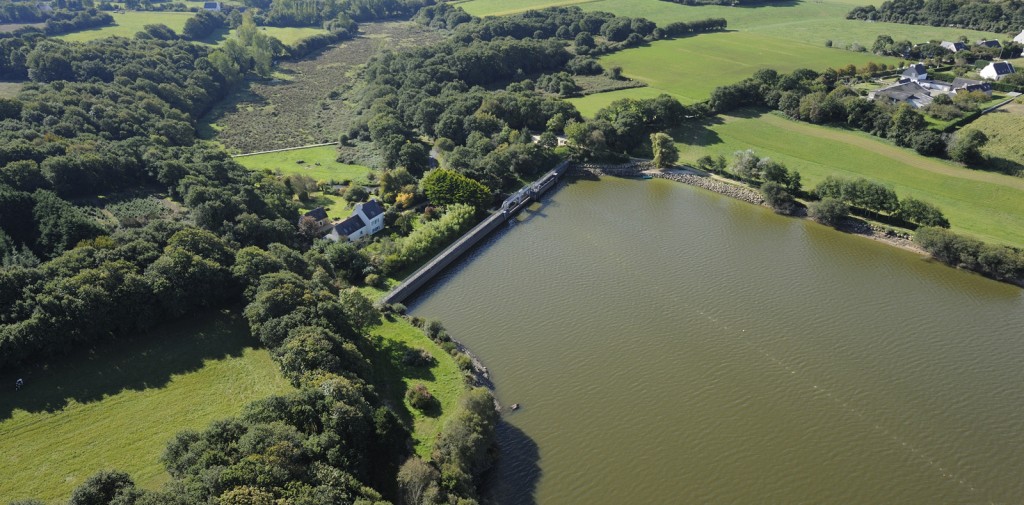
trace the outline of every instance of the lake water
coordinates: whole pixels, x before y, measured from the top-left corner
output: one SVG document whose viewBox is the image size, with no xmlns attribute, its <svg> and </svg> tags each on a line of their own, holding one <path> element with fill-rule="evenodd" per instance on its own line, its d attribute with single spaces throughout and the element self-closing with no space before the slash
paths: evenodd
<svg viewBox="0 0 1024 505">
<path fill-rule="evenodd" d="M 1021 503 L 1024 499 L 1024 296 L 1021 289 L 942 266 L 910 253 L 673 182 L 608 179 L 569 183 L 472 253 L 409 304 L 415 315 L 442 320 L 451 333 L 476 352 L 492 372 L 501 402 L 523 404 L 501 430 L 502 457 L 494 490 L 500 502 L 555 504 L 697 503 L 860 504 Z"/>
</svg>

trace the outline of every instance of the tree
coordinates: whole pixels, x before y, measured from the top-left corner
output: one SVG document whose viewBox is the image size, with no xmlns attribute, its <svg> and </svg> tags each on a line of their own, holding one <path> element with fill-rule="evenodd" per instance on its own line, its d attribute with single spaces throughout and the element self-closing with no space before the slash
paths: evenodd
<svg viewBox="0 0 1024 505">
<path fill-rule="evenodd" d="M 923 226 L 928 226 L 945 228 L 949 228 L 949 222 L 938 208 L 928 203 L 916 199 L 912 197 L 906 197 L 900 202 L 899 209 L 896 214 L 900 219 Z"/>
<path fill-rule="evenodd" d="M 357 289 L 353 287 L 346 290 L 342 290 L 339 295 L 341 307 L 348 321 L 354 329 L 363 331 L 375 325 L 380 323 L 381 315 L 370 300 Z"/>
<path fill-rule="evenodd" d="M 914 135 L 926 127 L 926 123 L 922 115 L 913 110 L 909 105 L 904 103 L 897 110 L 892 117 L 886 134 L 893 142 L 902 147 L 908 147 L 912 145 Z"/>
<path fill-rule="evenodd" d="M 808 207 L 808 215 L 817 222 L 830 226 L 837 226 L 848 213 L 849 209 L 846 204 L 836 198 L 830 197 L 826 197 L 819 201 L 810 203 Z"/>
<path fill-rule="evenodd" d="M 781 214 L 792 214 L 796 209 L 795 202 L 791 194 L 780 184 L 770 181 L 762 184 L 760 188 L 761 195 L 764 197 L 766 203 L 776 211 Z"/>
<path fill-rule="evenodd" d="M 108 505 L 117 497 L 132 490 L 136 486 L 127 472 L 115 471 L 101 471 L 88 479 L 75 489 L 68 505 Z"/>
<path fill-rule="evenodd" d="M 488 202 L 490 198 L 490 193 L 486 186 L 466 176 L 452 170 L 440 168 L 427 172 L 420 183 L 424 193 L 431 202 L 438 205 L 461 204 L 469 205 L 477 209 L 483 208 Z"/>
<path fill-rule="evenodd" d="M 679 155 L 678 149 L 673 139 L 667 134 L 658 132 L 650 135 L 654 157 L 654 165 L 658 168 L 665 168 L 674 165 L 675 162 L 678 161 Z"/>
<path fill-rule="evenodd" d="M 980 149 L 987 143 L 988 138 L 982 131 L 972 128 L 968 128 L 953 135 L 948 145 L 947 151 L 951 159 L 958 162 L 970 165 L 979 163 L 984 160 Z"/>
</svg>

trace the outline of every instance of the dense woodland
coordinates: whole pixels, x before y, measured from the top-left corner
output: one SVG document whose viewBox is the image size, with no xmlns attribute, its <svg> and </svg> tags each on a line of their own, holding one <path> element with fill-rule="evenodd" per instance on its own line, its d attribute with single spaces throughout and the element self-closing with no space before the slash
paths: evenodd
<svg viewBox="0 0 1024 505">
<path fill-rule="evenodd" d="M 938 26 L 952 26 L 969 29 L 1017 34 L 1024 26 L 1024 3 L 1019 0 L 1001 0 L 997 1 L 977 0 L 887 0 L 878 7 L 871 5 L 855 8 L 847 15 L 847 19 L 852 19 Z"/>
</svg>

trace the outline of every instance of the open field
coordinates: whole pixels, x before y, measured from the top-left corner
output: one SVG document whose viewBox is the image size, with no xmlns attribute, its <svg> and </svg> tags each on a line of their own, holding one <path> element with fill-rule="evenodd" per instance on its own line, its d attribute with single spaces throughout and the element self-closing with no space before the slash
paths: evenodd
<svg viewBox="0 0 1024 505">
<path fill-rule="evenodd" d="M 993 168 L 997 170 L 1024 175 L 1024 104 L 1014 103 L 1005 106 L 996 111 L 982 116 L 965 128 L 980 130 L 986 134 L 989 140 L 982 152 L 992 161 Z"/>
<path fill-rule="evenodd" d="M 752 149 L 759 154 L 782 162 L 801 173 L 805 187 L 811 188 L 830 174 L 851 178 L 864 177 L 889 185 L 901 196 L 912 196 L 937 205 L 952 222 L 952 230 L 974 236 L 988 242 L 1024 246 L 1024 179 L 991 172 L 966 169 L 951 163 L 918 155 L 911 150 L 895 147 L 866 134 L 794 121 L 776 115 L 748 112 L 714 118 L 703 126 L 680 129 L 675 138 L 680 142 L 681 161 L 691 163 L 704 154 L 730 156 L 737 150 Z"/>
<path fill-rule="evenodd" d="M 113 36 L 132 37 L 136 33 L 142 30 L 145 25 L 152 24 L 163 24 L 180 34 L 187 20 L 196 14 L 189 12 L 128 11 L 123 13 L 111 12 L 115 20 L 115 25 L 81 31 L 58 36 L 57 38 L 69 41 L 82 42 Z"/>
<path fill-rule="evenodd" d="M 255 341 L 248 333 L 246 322 L 238 315 L 211 314 L 186 323 L 170 325 L 134 341 L 113 343 L 89 352 L 53 361 L 47 369 L 20 370 L 17 376 L 25 378 L 26 387 L 15 394 L 8 389 L 0 398 L 0 464 L 4 469 L 4 478 L 0 479 L 0 496 L 5 501 L 35 497 L 49 501 L 66 500 L 74 487 L 99 470 L 115 468 L 129 472 L 138 485 L 154 489 L 169 478 L 158 459 L 169 439 L 185 428 L 202 429 L 212 421 L 238 414 L 246 403 L 291 389 L 266 351 L 253 348 Z M 6 386 L 12 385 L 16 377 L 5 373 L 0 380 Z"/>
<path fill-rule="evenodd" d="M 851 63 L 859 67 L 869 62 L 897 64 L 897 59 L 791 42 L 750 32 L 723 32 L 673 40 L 657 41 L 646 47 L 630 49 L 604 56 L 599 60 L 604 67 L 621 66 L 625 76 L 646 82 L 651 88 L 672 94 L 686 104 L 705 100 L 715 87 L 731 84 L 750 76 L 758 69 L 768 67 L 787 73 L 801 67 L 822 70 L 828 67 L 840 67 Z"/>
<path fill-rule="evenodd" d="M 584 117 L 592 117 L 602 108 L 606 107 L 616 100 L 627 98 L 638 99 L 654 98 L 666 92 L 663 90 L 651 87 L 640 87 L 593 94 L 578 98 L 574 98 L 567 100 L 577 108 Z"/>
<path fill-rule="evenodd" d="M 461 395 L 468 389 L 461 372 L 452 356 L 431 340 L 420 330 L 404 319 L 396 318 L 370 330 L 371 335 L 379 336 L 375 343 L 378 354 L 374 371 L 377 375 L 375 382 L 380 385 L 389 401 L 396 405 L 403 405 L 410 416 L 414 427 L 415 450 L 421 457 L 429 459 L 433 442 L 441 428 L 446 415 L 450 413 Z M 412 408 L 403 398 L 407 389 L 416 384 L 423 384 L 438 401 L 440 409 L 427 413 Z M 438 361 L 427 368 L 405 366 L 401 359 L 405 349 L 426 349 Z"/>
<path fill-rule="evenodd" d="M 23 83 L 17 82 L 0 82 L 0 98 L 13 98 L 17 96 L 23 86 Z"/>
<path fill-rule="evenodd" d="M 338 156 L 336 146 L 322 146 L 310 148 L 238 157 L 234 160 L 251 170 L 262 170 L 267 169 L 283 175 L 305 175 L 317 180 L 341 182 L 346 180 L 360 182 L 366 182 L 370 169 L 364 166 L 346 164 L 335 161 Z"/>
<path fill-rule="evenodd" d="M 881 2 L 867 0 L 797 0 L 791 3 L 750 7 L 712 6 L 686 6 L 658 0 L 473 0 L 458 4 L 472 14 L 480 16 L 508 14 L 525 10 L 560 5 L 578 5 L 587 11 L 605 11 L 624 16 L 645 17 L 661 25 L 677 21 L 689 21 L 715 17 L 727 18 L 729 29 L 823 47 L 825 40 L 832 40 L 836 47 L 844 47 L 854 42 L 869 48 L 879 34 L 888 34 L 897 39 L 907 39 L 916 42 L 938 39 L 954 40 L 963 34 L 971 41 L 994 37 L 1002 38 L 1006 35 L 962 29 L 889 23 L 873 23 L 845 19 L 846 14 L 855 6 Z"/>
<path fill-rule="evenodd" d="M 356 121 L 356 105 L 343 99 L 341 93 L 333 93 L 351 87 L 359 67 L 380 50 L 420 46 L 440 40 L 441 34 L 410 22 L 362 23 L 359 38 L 337 44 L 304 60 L 282 62 L 277 68 L 277 79 L 270 81 L 253 81 L 216 106 L 201 122 L 200 129 L 205 131 L 205 137 L 215 140 L 234 153 L 250 152 L 334 141 Z"/>
<path fill-rule="evenodd" d="M 352 209 L 349 204 L 343 197 L 333 194 L 319 192 L 310 195 L 309 201 L 301 204 L 299 212 L 304 213 L 317 207 L 324 207 L 329 217 L 332 221 L 346 218 L 350 215 Z"/>
</svg>

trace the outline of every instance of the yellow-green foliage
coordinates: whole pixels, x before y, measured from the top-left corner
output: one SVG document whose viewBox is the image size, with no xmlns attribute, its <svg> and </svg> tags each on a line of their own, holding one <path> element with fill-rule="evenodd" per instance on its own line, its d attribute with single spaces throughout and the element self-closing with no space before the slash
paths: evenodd
<svg viewBox="0 0 1024 505">
<path fill-rule="evenodd" d="M 759 156 L 772 158 L 801 173 L 805 187 L 813 187 L 829 175 L 853 178 L 863 177 L 890 186 L 900 197 L 911 196 L 937 206 L 949 220 L 954 231 L 970 235 L 986 242 L 1018 246 L 1024 245 L 1024 179 L 991 172 L 967 169 L 949 162 L 921 156 L 909 149 L 899 148 L 869 135 L 790 120 L 775 114 L 761 114 L 748 111 L 739 115 L 718 116 L 712 122 L 681 129 L 674 137 L 685 144 L 681 149 L 682 161 L 691 163 L 703 155 L 723 155 L 728 158 L 737 150 L 753 149 Z"/>
<path fill-rule="evenodd" d="M 128 342 L 120 342 L 54 362 L 46 370 L 32 369 L 17 372 L 27 383 L 21 391 L 0 394 L 0 464 L 5 470 L 0 482 L 0 496 L 4 502 L 32 497 L 51 501 L 66 500 L 74 488 L 99 470 L 115 468 L 128 472 L 141 487 L 156 488 L 169 478 L 159 460 L 167 442 L 181 429 L 202 429 L 214 420 L 236 415 L 247 402 L 292 390 L 266 351 L 255 348 L 244 321 L 234 316 L 216 315 L 196 318 L 191 322 L 173 325 Z M 14 376 L 4 373 L 2 382 L 13 390 Z"/>
<path fill-rule="evenodd" d="M 442 244 L 446 244 L 452 241 L 471 226 L 475 212 L 473 207 L 462 204 L 449 205 L 444 215 L 438 219 L 418 227 L 402 240 L 396 252 L 385 259 L 391 270 L 398 266 L 402 266 L 422 260 L 430 253 L 439 249 Z"/>
</svg>

